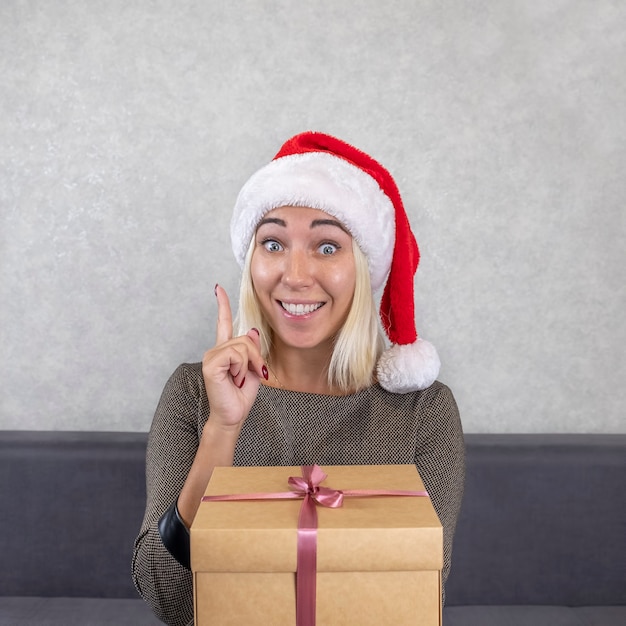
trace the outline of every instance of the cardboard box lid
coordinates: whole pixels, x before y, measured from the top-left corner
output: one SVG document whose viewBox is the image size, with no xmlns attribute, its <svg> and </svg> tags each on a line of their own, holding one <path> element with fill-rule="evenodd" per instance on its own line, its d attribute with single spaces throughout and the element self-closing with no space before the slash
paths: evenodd
<svg viewBox="0 0 626 626">
<path fill-rule="evenodd" d="M 443 536 L 441 524 L 428 497 L 345 497 L 341 508 L 332 509 L 318 505 L 317 571 L 386 571 L 441 570 L 443 565 Z M 193 571 L 220 572 L 296 572 L 297 521 L 302 501 L 298 499 L 218 502 L 202 502 L 191 528 L 191 562 Z M 336 489 L 383 489 L 424 490 L 423 484 L 414 465 L 322 466 L 328 477 L 321 485 Z M 289 491 L 288 477 L 301 475 L 301 467 L 217 467 L 214 471 L 205 495 Z"/>
</svg>

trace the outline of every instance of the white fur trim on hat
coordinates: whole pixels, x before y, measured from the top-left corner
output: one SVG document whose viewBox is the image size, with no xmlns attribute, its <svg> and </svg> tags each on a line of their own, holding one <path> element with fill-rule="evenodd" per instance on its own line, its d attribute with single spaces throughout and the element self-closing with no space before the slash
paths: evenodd
<svg viewBox="0 0 626 626">
<path fill-rule="evenodd" d="M 375 291 L 382 287 L 389 272 L 394 249 L 395 235 L 395 210 L 391 201 L 372 177 L 361 169 L 341 158 L 326 152 L 306 152 L 277 158 L 259 170 L 245 183 L 238 196 L 231 221 L 231 238 L 233 250 L 238 263 L 243 267 L 246 253 L 259 221 L 270 210 L 283 206 L 299 206 L 323 210 L 341 221 L 348 229 L 368 259 L 372 287 Z"/>
<path fill-rule="evenodd" d="M 394 345 L 383 352 L 377 364 L 377 373 L 378 381 L 383 388 L 394 393 L 406 393 L 428 388 L 437 378 L 440 367 L 440 360 L 434 345 L 420 338 L 412 344 L 404 345 Z"/>
</svg>

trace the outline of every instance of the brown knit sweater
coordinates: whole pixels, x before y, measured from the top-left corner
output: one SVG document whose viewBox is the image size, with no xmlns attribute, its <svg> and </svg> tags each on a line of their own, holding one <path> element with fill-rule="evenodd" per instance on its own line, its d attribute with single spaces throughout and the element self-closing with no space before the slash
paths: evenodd
<svg viewBox="0 0 626 626">
<path fill-rule="evenodd" d="M 405 394 L 392 394 L 375 385 L 350 396 L 329 396 L 289 391 L 261 385 L 255 402 L 244 424 L 235 451 L 234 465 L 267 466 L 390 464 L 415 464 L 429 493 L 444 529 L 444 585 L 450 569 L 453 537 L 463 493 L 465 464 L 463 435 L 457 407 L 451 392 L 445 385 L 437 382 L 424 391 Z M 209 416 L 209 407 L 201 371 L 201 363 L 180 365 L 166 384 L 154 417 L 149 437 L 146 462 L 147 502 L 145 516 L 135 543 L 132 567 L 133 579 L 138 590 L 160 619 L 170 625 L 186 625 L 193 621 L 192 575 L 171 556 L 161 541 L 157 526 L 158 520 L 179 495 L 195 456 L 202 430 Z"/>
</svg>

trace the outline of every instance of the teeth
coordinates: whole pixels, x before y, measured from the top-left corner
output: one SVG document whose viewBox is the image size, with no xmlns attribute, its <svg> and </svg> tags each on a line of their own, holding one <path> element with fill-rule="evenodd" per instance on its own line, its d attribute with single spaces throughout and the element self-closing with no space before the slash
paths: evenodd
<svg viewBox="0 0 626 626">
<path fill-rule="evenodd" d="M 282 307 L 289 313 L 296 316 L 309 314 L 318 309 L 322 306 L 322 303 L 310 304 L 293 304 L 281 302 Z"/>
</svg>

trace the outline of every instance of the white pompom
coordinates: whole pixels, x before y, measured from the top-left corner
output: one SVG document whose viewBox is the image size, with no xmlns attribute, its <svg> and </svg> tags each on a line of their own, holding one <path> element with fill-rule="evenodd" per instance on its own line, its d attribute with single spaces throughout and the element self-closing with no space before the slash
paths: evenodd
<svg viewBox="0 0 626 626">
<path fill-rule="evenodd" d="M 435 381 L 439 373 L 440 365 L 440 360 L 434 345 L 419 338 L 415 343 L 407 345 L 393 345 L 382 354 L 377 364 L 377 371 L 378 381 L 383 388 L 393 393 L 406 393 L 426 389 Z"/>
</svg>

